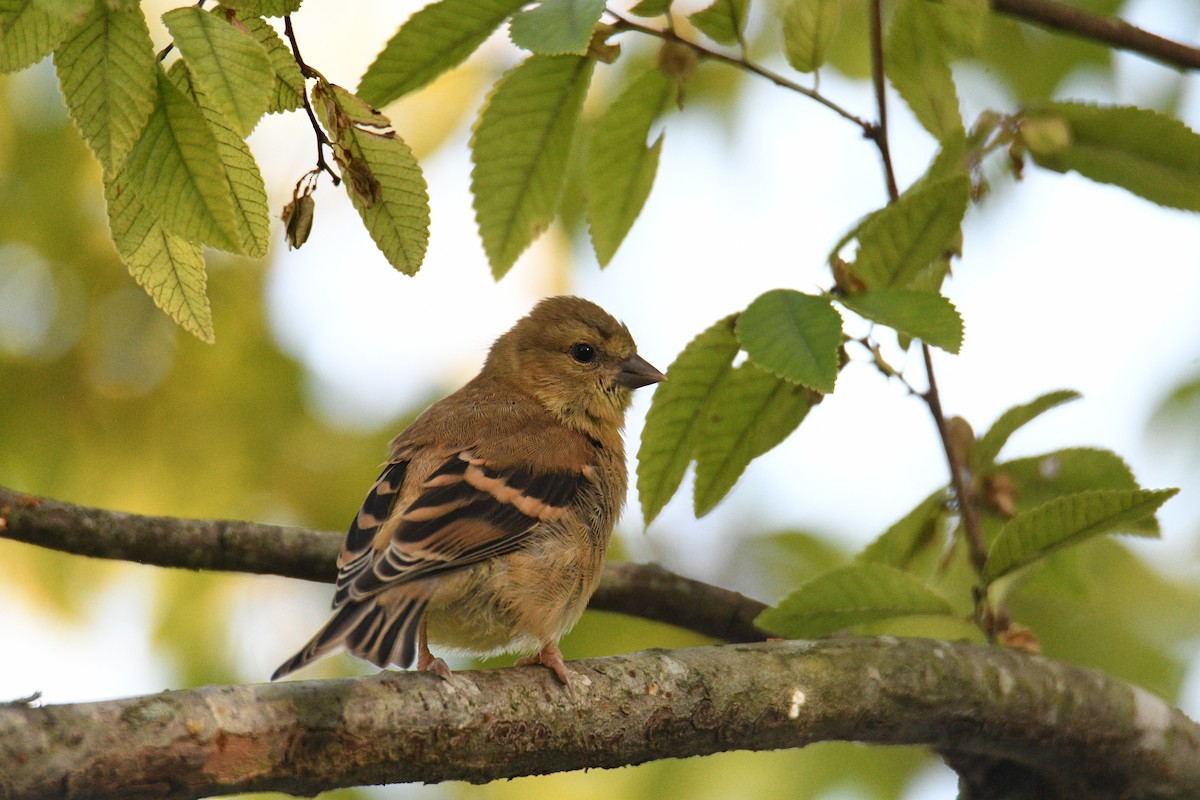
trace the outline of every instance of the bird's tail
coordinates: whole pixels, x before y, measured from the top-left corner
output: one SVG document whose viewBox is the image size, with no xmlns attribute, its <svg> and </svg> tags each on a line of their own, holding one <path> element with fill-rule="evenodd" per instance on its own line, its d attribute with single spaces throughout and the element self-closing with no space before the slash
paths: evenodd
<svg viewBox="0 0 1200 800">
<path fill-rule="evenodd" d="M 279 667 L 270 678 L 274 681 L 343 646 L 352 654 L 364 659 L 381 668 L 391 664 L 407 668 L 416 658 L 418 630 L 428 603 L 427 597 L 407 597 L 385 604 L 380 604 L 376 596 L 357 602 L 350 602 L 337 609 L 332 617 L 303 648 Z"/>
</svg>

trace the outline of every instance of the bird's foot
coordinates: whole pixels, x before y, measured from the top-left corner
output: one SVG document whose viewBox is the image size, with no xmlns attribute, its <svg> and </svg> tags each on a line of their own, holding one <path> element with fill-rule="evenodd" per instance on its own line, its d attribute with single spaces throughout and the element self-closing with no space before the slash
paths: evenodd
<svg viewBox="0 0 1200 800">
<path fill-rule="evenodd" d="M 558 679 L 570 691 L 574 695 L 571 679 L 560 650 L 556 643 L 551 642 L 546 644 L 538 653 L 520 659 L 516 662 L 516 666 L 541 665 L 552 670 Z"/>
</svg>

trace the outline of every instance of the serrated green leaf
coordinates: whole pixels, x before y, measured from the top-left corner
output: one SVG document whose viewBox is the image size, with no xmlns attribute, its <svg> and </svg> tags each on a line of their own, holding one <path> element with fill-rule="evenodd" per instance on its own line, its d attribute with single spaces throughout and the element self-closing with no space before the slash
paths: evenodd
<svg viewBox="0 0 1200 800">
<path fill-rule="evenodd" d="M 1162 490 L 1095 490 L 1058 498 L 1014 517 L 1002 530 L 990 547 L 982 578 L 989 583 L 1023 566 L 1033 563 L 1054 551 L 1098 535 L 1115 532 L 1133 532 L 1137 529 L 1129 525 L 1152 515 L 1168 499 L 1178 493 L 1178 489 Z"/>
<path fill-rule="evenodd" d="M 322 102 L 316 104 L 323 124 L 344 152 L 339 156 L 346 190 L 372 238 L 390 263 L 404 274 L 413 275 L 419 270 L 427 250 L 430 219 L 427 187 L 419 165 L 407 144 L 391 130 L 388 118 L 342 87 L 320 84 Z M 371 192 L 364 192 L 355 182 L 363 177 L 373 182 Z M 343 116 L 345 123 L 330 119 L 331 104 Z"/>
<path fill-rule="evenodd" d="M 657 70 L 651 70 L 632 82 L 600 118 L 590 138 L 584 176 L 587 199 L 587 215 L 594 249 L 601 266 L 607 265 L 624 239 L 646 202 L 655 177 L 663 140 L 662 134 L 649 149 L 646 144 L 651 124 L 676 100 L 679 85 Z"/>
<path fill-rule="evenodd" d="M 704 419 L 715 388 L 731 370 L 738 346 L 734 331 L 736 317 L 731 316 L 719 321 L 694 338 L 668 368 L 666 381 L 657 386 L 647 415 L 638 453 L 637 486 L 645 524 L 649 525 L 675 493 L 692 458 Z"/>
<path fill-rule="evenodd" d="M 595 63 L 591 58 L 576 56 L 534 56 L 507 72 L 495 86 L 479 117 L 471 142 L 473 167 L 471 184 L 477 223 L 493 273 L 498 279 L 507 273 L 518 257 L 554 218 L 562 192 L 574 133 Z"/>
<path fill-rule="evenodd" d="M 33 0 L 41 9 L 61 18 L 71 27 L 81 24 L 94 10 L 95 0 Z M 110 10 L 122 10 L 115 8 L 110 6 Z"/>
<path fill-rule="evenodd" d="M 949 602 L 910 574 L 886 565 L 867 562 L 856 562 L 835 568 L 804 583 L 775 607 L 764 611 L 755 621 L 756 626 L 777 635 L 789 638 L 808 638 L 824 636 L 856 625 L 899 617 L 922 615 L 951 615 L 955 612 Z"/>
<path fill-rule="evenodd" d="M 254 259 L 264 257 L 268 251 L 270 236 L 270 215 L 264 183 L 255 159 L 246 143 L 214 106 L 208 97 L 191 82 L 191 75 L 184 61 L 175 61 L 167 75 L 177 87 L 197 103 L 217 144 L 217 152 L 225 168 L 225 176 L 243 252 Z"/>
<path fill-rule="evenodd" d="M 736 331 L 739 342 L 754 363 L 779 378 L 827 394 L 833 392 L 840 364 L 839 352 L 843 337 L 841 317 L 827 298 L 804 294 L 795 290 L 777 289 L 762 294 L 739 316 Z"/>
<path fill-rule="evenodd" d="M 157 102 L 144 130 L 128 156 L 123 174 L 125 182 L 142 202 L 159 216 L 165 229 L 193 242 L 204 242 L 220 249 L 236 252 L 242 251 L 224 166 L 221 162 L 216 141 L 199 108 L 180 91 L 160 69 L 157 78 Z"/>
<path fill-rule="evenodd" d="M 828 55 L 828 51 L 837 30 L 841 12 L 841 0 L 786 0 L 781 17 L 784 52 L 789 64 L 798 71 L 807 73 L 815 71 L 823 65 Z"/>
<path fill-rule="evenodd" d="M 16 72 L 36 63 L 54 50 L 70 30 L 70 23 L 64 17 L 44 9 L 34 0 L 0 0 L 0 73 Z"/>
<path fill-rule="evenodd" d="M 1044 454 L 1001 462 L 982 474 L 989 478 L 1002 474 L 1016 485 L 1016 510 L 1024 511 L 1063 496 L 1096 489 L 1131 490 L 1139 488 L 1133 472 L 1120 456 L 1108 450 L 1095 448 L 1068 448 Z M 1157 535 L 1157 528 L 1151 524 L 1139 530 L 1146 535 Z"/>
<path fill-rule="evenodd" d="M 155 54 L 146 21 L 140 9 L 130 12 L 110 11 L 105 3 L 97 2 L 91 14 L 55 50 L 54 61 L 64 99 L 72 118 L 100 162 L 109 173 L 119 171 L 150 116 L 156 100 L 156 67 Z"/>
<path fill-rule="evenodd" d="M 890 527 L 856 556 L 857 561 L 885 564 L 904 569 L 922 550 L 940 545 L 938 533 L 947 515 L 947 493 L 945 489 L 939 489 L 924 500 L 911 511 Z"/>
<path fill-rule="evenodd" d="M 963 135 L 964 129 L 957 94 L 950 67 L 948 52 L 937 44 L 930 18 L 936 13 L 928 0 L 902 0 L 897 4 L 888 28 L 884 54 L 885 71 L 888 78 L 922 125 L 937 139 Z"/>
<path fill-rule="evenodd" d="M 697 518 L 708 513 L 732 488 L 751 461 L 779 444 L 800 424 L 812 406 L 808 390 L 783 380 L 747 361 L 724 374 L 714 390 L 705 410 L 700 431 L 695 445 L 696 479 L 694 490 L 694 508 Z"/>
<path fill-rule="evenodd" d="M 666 14 L 671 4 L 672 0 L 642 0 L 629 10 L 633 15 L 645 18 L 651 18 L 661 16 Z"/>
<path fill-rule="evenodd" d="M 189 67 L 194 82 L 223 116 L 228 119 L 241 136 L 249 135 L 265 112 L 272 98 L 274 70 L 264 45 L 247 32 L 236 27 L 223 15 L 208 13 L 195 6 L 169 10 L 162 18 Z"/>
<path fill-rule="evenodd" d="M 914 289 L 931 262 L 942 258 L 957 245 L 961 225 L 969 200 L 969 178 L 961 172 L 944 178 L 919 182 L 903 193 L 896 202 L 867 216 L 834 248 L 834 255 L 852 238 L 857 238 L 859 245 L 857 256 L 848 269 L 867 289 L 890 288 Z"/>
<path fill-rule="evenodd" d="M 545 55 L 586 54 L 595 28 L 605 8 L 605 0 L 544 0 L 539 5 L 516 14 L 510 22 L 510 37 L 514 44 L 532 52 Z"/>
<path fill-rule="evenodd" d="M 121 259 L 131 274 L 152 298 L 157 306 L 165 312 L 178 324 L 203 341 L 213 343 L 214 335 L 210 305 L 207 297 L 205 264 L 200 245 L 168 232 L 120 177 L 105 176 L 105 189 L 111 234 Z"/>
<path fill-rule="evenodd" d="M 1178 120 L 1149 109 L 1130 107 L 1104 107 L 1081 103 L 1050 103 L 1027 112 L 1020 127 L 1027 148 L 1037 165 L 1059 172 L 1073 170 L 1092 180 L 1116 185 L 1160 205 L 1200 212 L 1200 136 Z M 1031 129 L 1045 131 L 1052 123 L 1062 126 L 1059 136 L 1031 135 Z"/>
<path fill-rule="evenodd" d="M 962 318 L 949 300 L 941 295 L 906 289 L 880 288 L 859 293 L 838 296 L 838 302 L 861 316 L 891 328 L 901 335 L 918 339 L 954 354 L 960 351 L 964 334 Z"/>
<path fill-rule="evenodd" d="M 980 439 L 976 451 L 976 468 L 985 470 L 990 468 L 1009 438 L 1019 429 L 1047 411 L 1067 402 L 1078 399 L 1082 396 L 1074 390 L 1061 390 L 1045 394 L 1028 403 L 1015 406 L 1004 412 Z"/>
<path fill-rule="evenodd" d="M 425 85 L 444 72 L 458 65 L 480 46 L 503 21 L 524 5 L 523 0 L 442 0 L 430 4 L 414 14 L 389 41 L 363 75 L 356 94 L 375 107 L 381 107 L 400 97 Z"/>
<path fill-rule="evenodd" d="M 300 8 L 302 0 L 223 0 L 221 5 L 252 16 L 280 17 L 296 13 Z"/>
<path fill-rule="evenodd" d="M 742 35 L 746 29 L 746 16 L 751 0 L 713 0 L 713 4 L 689 16 L 688 20 L 701 32 L 716 43 L 733 46 L 742 42 Z"/>
<path fill-rule="evenodd" d="M 305 81 L 289 47 L 279 36 L 274 27 L 259 17 L 240 14 L 238 20 L 255 39 L 265 48 L 271 63 L 275 78 L 266 113 L 278 113 L 299 109 L 303 104 L 303 95 L 305 88 Z"/>
</svg>

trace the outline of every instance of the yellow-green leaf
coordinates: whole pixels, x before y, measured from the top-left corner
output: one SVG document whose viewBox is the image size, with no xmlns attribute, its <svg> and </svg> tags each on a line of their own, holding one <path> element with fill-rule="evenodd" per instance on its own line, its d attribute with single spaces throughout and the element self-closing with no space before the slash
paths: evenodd
<svg viewBox="0 0 1200 800">
<path fill-rule="evenodd" d="M 238 133 L 244 136 L 249 134 L 266 111 L 273 95 L 275 72 L 265 46 L 248 32 L 237 27 L 222 13 L 208 13 L 195 6 L 172 9 L 163 15 L 163 20 L 188 64 L 194 82 L 223 116 L 228 119 Z"/>
<path fill-rule="evenodd" d="M 520 12 L 510 21 L 510 37 L 514 44 L 535 53 L 549 55 L 586 54 L 596 25 L 605 7 L 605 0 L 544 0 L 538 6 Z"/>
<path fill-rule="evenodd" d="M 890 565 L 902 569 L 907 567 L 917 555 L 931 547 L 938 547 L 941 543 L 938 534 L 942 523 L 947 515 L 947 490 L 939 489 L 924 500 L 915 508 L 891 526 L 857 555 L 856 560 Z"/>
<path fill-rule="evenodd" d="M 471 185 L 478 226 L 495 277 L 503 277 L 530 243 L 546 229 L 555 216 L 562 191 L 576 125 L 595 62 L 583 56 L 534 56 L 506 73 L 497 84 L 482 111 L 471 141 L 473 168 Z"/>
<path fill-rule="evenodd" d="M 739 342 L 754 363 L 776 376 L 792 383 L 798 383 L 822 393 L 833 392 L 839 368 L 839 351 L 843 336 L 841 318 L 828 299 L 787 289 L 775 289 L 758 296 L 739 317 L 736 331 Z"/>
<path fill-rule="evenodd" d="M 135 279 L 153 299 L 156 305 L 180 325 L 201 340 L 210 343 L 215 341 L 209 301 L 207 297 L 205 264 L 200 245 L 166 231 L 122 178 L 105 176 L 105 189 L 111 234 L 121 259 Z"/>
<path fill-rule="evenodd" d="M 1032 563 L 1059 549 L 1099 535 L 1115 532 L 1137 532 L 1136 523 L 1153 514 L 1167 500 L 1178 493 L 1178 489 L 1158 490 L 1100 490 L 1083 492 L 1058 498 L 1016 516 L 1004 527 L 989 549 L 983 577 L 989 583 L 1019 568 Z"/>
<path fill-rule="evenodd" d="M 731 316 L 719 321 L 694 338 L 667 369 L 667 379 L 656 388 L 646 420 L 638 453 L 637 486 L 644 519 L 648 526 L 675 493 L 693 456 L 709 403 L 716 387 L 730 371 L 739 348 L 734 333 L 735 317 Z"/>
<path fill-rule="evenodd" d="M 150 116 L 156 101 L 156 67 L 155 54 L 145 18 L 139 8 L 128 12 L 110 10 L 105 2 L 97 2 L 82 24 L 67 37 L 55 51 L 54 61 L 62 92 L 72 118 L 100 162 L 109 173 L 119 171 Z"/>
<path fill-rule="evenodd" d="M 302 108 L 305 82 L 292 52 L 288 46 L 279 36 L 274 27 L 258 17 L 239 15 L 238 20 L 254 38 L 266 49 L 275 77 L 273 89 L 267 109 L 267 113 L 279 113 Z"/>
<path fill-rule="evenodd" d="M 0 73 L 16 72 L 37 63 L 54 49 L 69 31 L 71 26 L 68 20 L 60 15 L 44 9 L 34 0 L 0 0 Z"/>
<path fill-rule="evenodd" d="M 585 174 L 588 218 L 592 241 L 599 263 L 603 266 L 608 264 L 643 208 L 654 181 L 663 140 L 662 133 L 648 149 L 646 143 L 651 125 L 676 99 L 679 85 L 655 68 L 632 82 L 598 121 L 590 139 Z"/>
<path fill-rule="evenodd" d="M 900 335 L 915 338 L 954 354 L 960 351 L 964 334 L 963 321 L 954 305 L 944 296 L 909 289 L 879 288 L 858 293 L 844 294 L 837 298 L 845 307 L 866 318 L 891 328 Z"/>
<path fill-rule="evenodd" d="M 776 606 L 765 611 L 756 619 L 755 624 L 764 630 L 787 638 L 810 638 L 823 636 L 861 624 L 900 617 L 923 615 L 952 615 L 954 611 L 950 603 L 912 575 L 890 566 L 868 562 L 856 562 L 832 569 L 804 583 Z"/>
<path fill-rule="evenodd" d="M 1012 407 L 1004 412 L 980 439 L 976 449 L 977 469 L 989 469 L 1010 437 L 1019 429 L 1047 411 L 1060 405 L 1081 398 L 1080 394 L 1073 390 L 1061 390 L 1043 395 L 1028 403 Z"/>
<path fill-rule="evenodd" d="M 782 11 L 782 30 L 785 56 L 792 67 L 801 72 L 814 72 L 826 61 L 829 48 L 837 31 L 841 10 L 841 0 L 788 0 Z"/>
<path fill-rule="evenodd" d="M 715 0 L 709 6 L 692 14 L 688 19 L 699 30 L 718 43 L 731 46 L 741 43 L 747 19 L 749 0 Z"/>
</svg>

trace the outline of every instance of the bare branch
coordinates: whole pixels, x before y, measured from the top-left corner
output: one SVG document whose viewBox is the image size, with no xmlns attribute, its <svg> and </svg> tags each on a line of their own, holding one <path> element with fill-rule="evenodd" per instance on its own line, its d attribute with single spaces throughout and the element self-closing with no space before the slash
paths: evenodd
<svg viewBox="0 0 1200 800">
<path fill-rule="evenodd" d="M 131 561 L 155 566 L 268 574 L 332 583 L 336 577 L 335 561 L 343 534 L 238 521 L 189 519 L 137 515 L 86 507 L 23 494 L 0 486 L 0 537 L 79 555 Z M 725 642 L 760 641 L 766 637 L 752 623 L 765 606 L 738 593 L 676 575 L 656 565 L 616 563 L 607 565 L 602 582 L 590 605 L 593 609 L 619 612 L 677 625 Z"/>
</svg>

